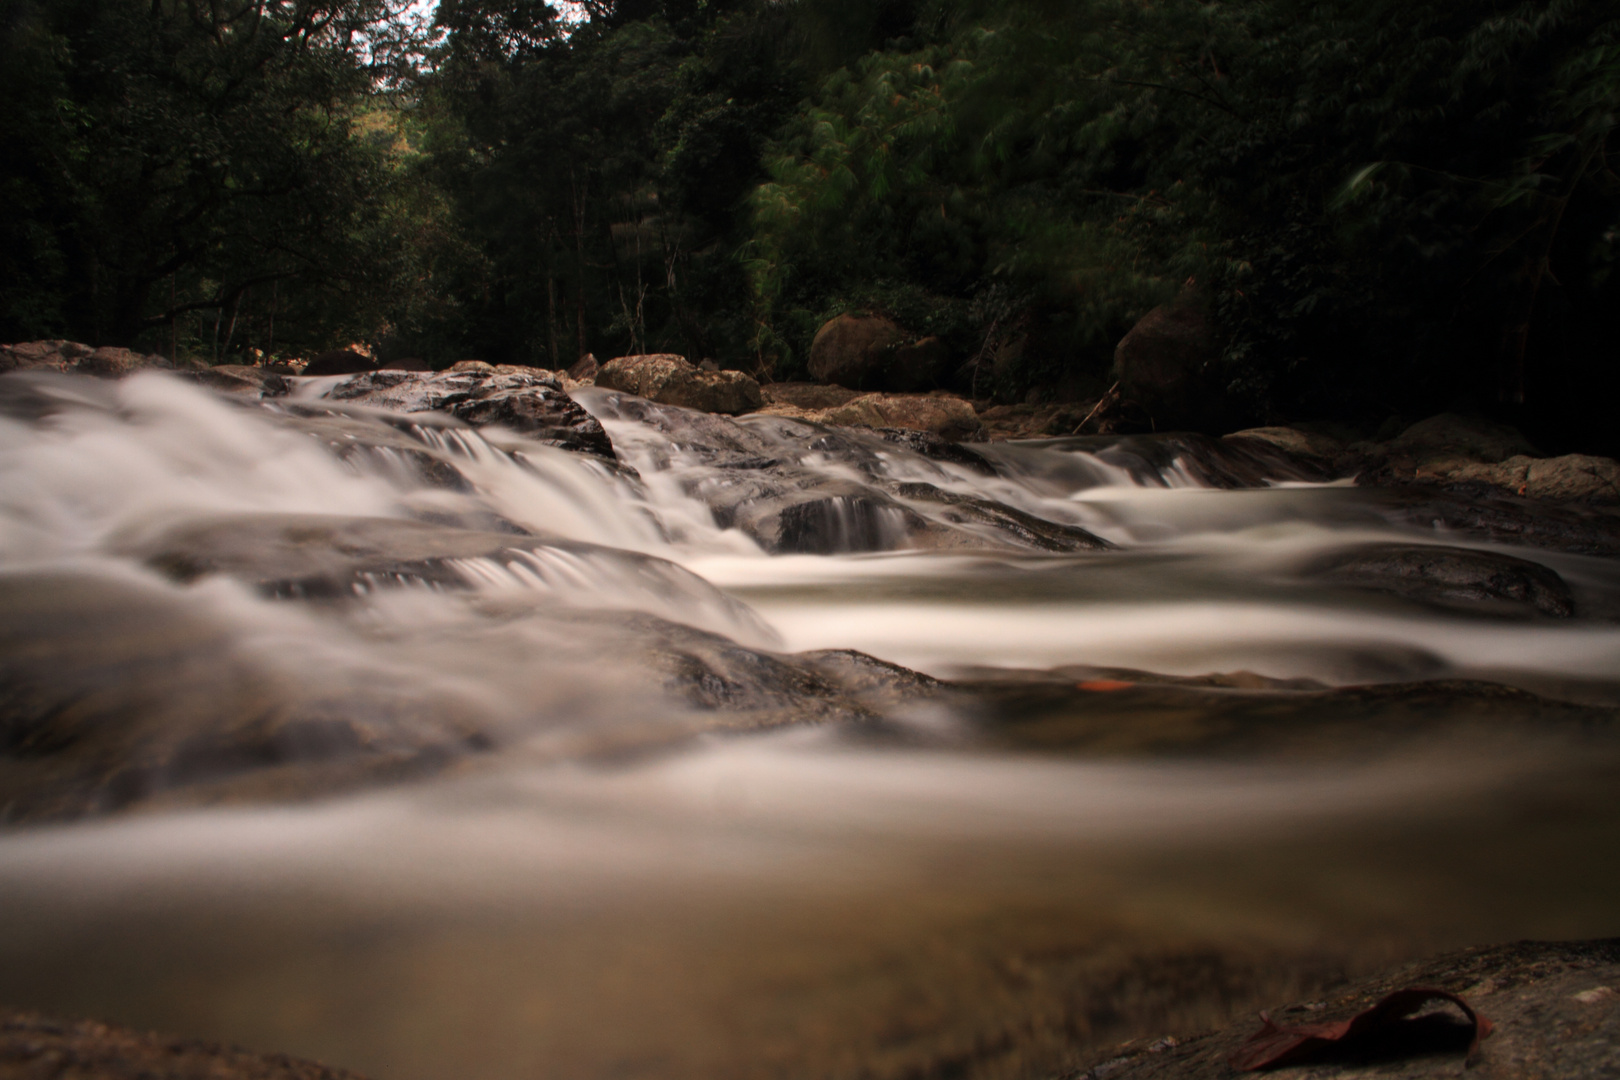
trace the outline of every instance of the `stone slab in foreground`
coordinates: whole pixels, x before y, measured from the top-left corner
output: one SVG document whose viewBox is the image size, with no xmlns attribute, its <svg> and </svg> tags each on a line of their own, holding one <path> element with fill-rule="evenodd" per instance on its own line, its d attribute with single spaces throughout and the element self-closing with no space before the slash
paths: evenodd
<svg viewBox="0 0 1620 1080">
<path fill-rule="evenodd" d="M 92 1021 L 60 1021 L 36 1013 L 0 1008 L 0 1078 L 26 1077 L 34 1080 L 205 1080 L 365 1080 L 358 1074 L 279 1054 L 260 1054 L 224 1045 L 141 1032 Z"/>
<path fill-rule="evenodd" d="M 1361 980 L 1321 1001 L 1299 1002 L 1270 1012 L 1280 1025 L 1345 1019 L 1367 1008 L 1392 991 L 1411 986 L 1435 987 L 1460 994 L 1496 1027 L 1483 1043 L 1465 1072 L 1463 1048 L 1425 1043 L 1420 1052 L 1371 1060 L 1345 1057 L 1239 1074 L 1227 1059 L 1260 1025 L 1256 1017 L 1245 1018 L 1220 1031 L 1146 1041 L 1121 1047 L 1121 1052 L 1083 1071 L 1067 1074 L 1062 1080 L 1227 1080 L 1244 1074 L 1287 1080 L 1450 1080 L 1465 1075 L 1473 1080 L 1609 1080 L 1620 1075 L 1620 939 L 1562 943 L 1525 942 L 1449 954 Z"/>
</svg>

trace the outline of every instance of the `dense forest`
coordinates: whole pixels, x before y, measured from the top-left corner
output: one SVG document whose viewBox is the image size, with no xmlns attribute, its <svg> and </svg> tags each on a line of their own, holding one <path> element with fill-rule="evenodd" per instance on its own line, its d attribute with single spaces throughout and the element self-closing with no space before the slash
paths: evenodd
<svg viewBox="0 0 1620 1080">
<path fill-rule="evenodd" d="M 874 311 L 950 345 L 953 390 L 1003 401 L 1094 399 L 1108 387 L 1115 343 L 1147 310 L 1176 298 L 1204 306 L 1221 345 L 1205 370 L 1213 427 L 1321 417 L 1368 425 L 1452 406 L 1518 421 L 1549 446 L 1620 450 L 1620 183 L 1609 142 L 1620 106 L 1620 10 L 1602 0 L 640 0 L 445 0 L 429 13 L 379 0 L 1 0 L 0 341 L 64 337 L 238 364 L 366 341 L 385 354 L 565 367 L 581 356 L 670 351 L 774 379 L 802 378 L 815 329 L 842 311 Z"/>
</svg>

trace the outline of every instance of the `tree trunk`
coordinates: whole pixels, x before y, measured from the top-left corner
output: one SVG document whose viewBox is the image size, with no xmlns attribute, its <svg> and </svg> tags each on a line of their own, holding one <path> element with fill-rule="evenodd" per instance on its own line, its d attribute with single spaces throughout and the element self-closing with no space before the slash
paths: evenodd
<svg viewBox="0 0 1620 1080">
<path fill-rule="evenodd" d="M 577 360 L 587 355 L 585 281 L 585 262 L 583 250 L 583 240 L 585 232 L 585 194 L 578 185 L 572 164 L 570 173 L 575 223 L 577 288 L 576 299 Z"/>
</svg>

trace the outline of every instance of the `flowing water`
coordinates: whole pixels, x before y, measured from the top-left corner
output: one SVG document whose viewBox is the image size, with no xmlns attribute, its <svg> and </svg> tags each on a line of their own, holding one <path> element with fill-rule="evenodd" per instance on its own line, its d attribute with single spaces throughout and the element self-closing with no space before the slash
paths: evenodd
<svg viewBox="0 0 1620 1080">
<path fill-rule="evenodd" d="M 1397 959 L 1471 942 L 1618 934 L 1620 566 L 1608 558 L 1507 548 L 1412 526 L 1375 493 L 1279 471 L 1258 481 L 1189 442 L 1061 440 L 948 450 L 762 416 L 726 421 L 591 389 L 575 394 L 612 437 L 617 462 L 502 431 L 333 403 L 332 380 L 306 380 L 292 399 L 244 406 L 155 374 L 115 384 L 9 376 L 0 426 L 0 803 L 0 1001 L 313 1056 L 382 1078 L 1055 1076 L 1129 1038 L 1189 1031 Z M 1404 544 L 1513 555 L 1558 573 L 1562 600 L 1459 603 L 1334 577 L 1335 558 Z"/>
</svg>

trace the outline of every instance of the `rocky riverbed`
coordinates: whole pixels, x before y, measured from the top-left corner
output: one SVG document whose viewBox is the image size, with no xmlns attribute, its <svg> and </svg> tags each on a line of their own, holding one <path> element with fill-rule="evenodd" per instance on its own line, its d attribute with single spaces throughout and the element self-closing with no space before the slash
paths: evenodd
<svg viewBox="0 0 1620 1080">
<path fill-rule="evenodd" d="M 1620 829 L 1611 776 L 1620 758 L 1620 518 L 1608 459 L 1540 457 L 1516 432 L 1448 415 L 1363 443 L 1307 427 L 1233 433 L 1018 438 L 991 406 L 945 395 L 744 382 L 670 357 L 626 358 L 570 374 L 466 362 L 444 372 L 382 370 L 340 356 L 321 377 L 253 368 L 180 370 L 119 350 L 39 342 L 0 350 L 0 452 L 9 481 L 0 508 L 0 813 L 0 1000 L 286 1051 L 385 1076 L 1049 1076 L 1096 1067 L 1124 1039 L 1181 1037 L 1290 1000 L 1338 1002 L 1326 988 L 1441 949 L 1524 937 L 1612 935 L 1614 872 L 1593 857 Z M 120 1033 L 20 1017 L 13 1043 L 61 1061 L 168 1053 Z"/>
</svg>

